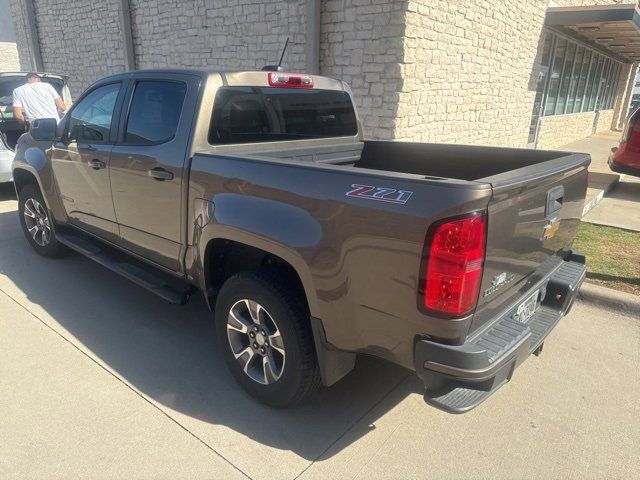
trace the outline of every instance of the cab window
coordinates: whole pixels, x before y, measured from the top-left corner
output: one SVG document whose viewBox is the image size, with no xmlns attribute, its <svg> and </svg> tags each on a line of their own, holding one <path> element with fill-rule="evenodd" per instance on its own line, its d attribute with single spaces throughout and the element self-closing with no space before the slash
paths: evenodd
<svg viewBox="0 0 640 480">
<path fill-rule="evenodd" d="M 67 132 L 67 140 L 70 142 L 74 141 L 78 143 L 108 143 L 110 139 L 114 110 L 119 91 L 121 87 L 121 83 L 114 83 L 96 88 L 92 91 L 78 103 L 74 107 L 70 113 L 70 117 Z"/>
</svg>

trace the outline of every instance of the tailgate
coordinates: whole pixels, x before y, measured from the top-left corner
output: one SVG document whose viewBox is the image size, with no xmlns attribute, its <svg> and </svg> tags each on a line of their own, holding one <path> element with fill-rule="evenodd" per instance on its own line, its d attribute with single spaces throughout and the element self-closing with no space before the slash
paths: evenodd
<svg viewBox="0 0 640 480">
<path fill-rule="evenodd" d="M 470 334 L 519 301 L 536 282 L 556 268 L 562 260 L 562 252 L 570 246 L 579 228 L 587 186 L 590 155 L 558 152 L 558 158 L 483 179 L 492 185 L 493 195 L 488 207 L 488 225 L 486 249 L 486 258 L 477 309 L 472 322 Z"/>
</svg>

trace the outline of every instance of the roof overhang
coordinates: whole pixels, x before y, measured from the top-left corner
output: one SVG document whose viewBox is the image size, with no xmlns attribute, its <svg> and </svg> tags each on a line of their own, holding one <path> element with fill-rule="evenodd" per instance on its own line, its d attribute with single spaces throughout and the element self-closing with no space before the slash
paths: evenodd
<svg viewBox="0 0 640 480">
<path fill-rule="evenodd" d="M 636 2 L 627 4 L 620 4 L 574 7 L 552 7 L 547 9 L 545 25 L 566 29 L 590 42 L 600 46 L 626 62 L 635 63 L 640 61 L 640 10 Z"/>
</svg>

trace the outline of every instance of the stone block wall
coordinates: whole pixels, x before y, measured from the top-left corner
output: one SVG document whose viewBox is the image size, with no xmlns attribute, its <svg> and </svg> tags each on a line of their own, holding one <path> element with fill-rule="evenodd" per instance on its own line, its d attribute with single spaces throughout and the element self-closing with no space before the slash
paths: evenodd
<svg viewBox="0 0 640 480">
<path fill-rule="evenodd" d="M 16 43 L 12 42 L 0 42 L 0 72 L 11 72 L 20 71 L 20 65 L 17 47 Z"/>
<path fill-rule="evenodd" d="M 45 71 L 69 75 L 69 86 L 73 96 L 77 96 L 88 86 L 101 77 L 124 70 L 124 59 L 118 15 L 118 1 L 60 0 L 34 0 L 34 8 L 37 21 L 38 37 Z M 23 0 L 11 0 L 17 39 L 20 49 L 21 64 L 30 71 L 30 62 L 23 60 L 24 54 L 28 47 L 26 25 L 26 14 Z"/>
<path fill-rule="evenodd" d="M 364 128 L 365 136 L 370 138 L 387 139 L 396 137 L 396 116 L 403 83 L 401 66 L 404 53 L 405 14 L 408 1 L 368 0 L 328 0 L 322 2 L 321 12 L 320 61 L 321 74 L 339 78 L 347 82 L 352 89 Z"/>
<path fill-rule="evenodd" d="M 411 0 L 409 4 L 406 17 L 405 48 L 402 75 L 404 81 L 399 103 L 396 137 L 402 139 L 435 142 L 457 142 L 526 147 L 533 102 L 535 83 L 532 79 L 532 66 L 538 47 L 547 1 L 513 2 L 486 0 L 464 2 Z"/>
<path fill-rule="evenodd" d="M 594 123 L 595 125 L 595 132 L 610 130 L 614 114 L 614 110 L 604 110 L 600 112 L 596 122 L 596 112 L 586 112 L 574 114 L 547 116 L 541 118 L 538 135 L 537 148 L 542 149 L 553 149 L 590 136 L 594 133 Z"/>
<path fill-rule="evenodd" d="M 453 0 L 322 0 L 320 20 L 320 73 L 345 80 L 352 88 L 367 138 L 512 146 L 526 147 L 536 85 L 535 61 L 548 0 L 517 2 L 509 0 L 479 0 L 472 2 Z M 195 68 L 254 69 L 276 62 L 287 35 L 291 40 L 283 65 L 287 70 L 305 70 L 306 26 L 306 0 L 129 0 L 136 68 L 190 67 Z M 124 46 L 119 20 L 119 1 L 96 2 L 92 0 L 33 0 L 45 70 L 69 75 L 72 94 L 76 96 L 97 78 L 124 70 Z M 31 69 L 24 0 L 10 0 L 22 70 Z M 555 6 L 610 4 L 614 0 L 553 0 Z M 549 126 L 562 120 L 547 120 Z"/>
<path fill-rule="evenodd" d="M 283 67 L 295 70 L 303 70 L 305 65 L 305 0 L 262 1 L 258 0 L 130 0 L 132 29 L 136 64 L 138 69 L 170 67 L 244 69 L 258 69 L 268 64 L 276 64 L 288 36 L 290 40 L 283 63 Z"/>
</svg>

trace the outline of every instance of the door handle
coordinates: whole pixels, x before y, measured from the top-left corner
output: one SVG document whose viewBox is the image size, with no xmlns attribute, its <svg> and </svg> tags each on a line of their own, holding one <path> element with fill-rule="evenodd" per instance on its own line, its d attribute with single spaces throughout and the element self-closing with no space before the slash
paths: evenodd
<svg viewBox="0 0 640 480">
<path fill-rule="evenodd" d="M 545 212 L 545 217 L 548 217 L 552 214 L 561 209 L 563 204 L 564 198 L 564 186 L 561 185 L 552 189 L 547 192 L 547 196 Z"/>
<path fill-rule="evenodd" d="M 91 167 L 95 170 L 98 170 L 106 168 L 106 163 L 98 159 L 92 159 L 89 163 Z"/>
<path fill-rule="evenodd" d="M 159 167 L 158 167 L 148 170 L 148 175 L 153 178 L 160 181 L 171 180 L 174 178 L 174 174 L 171 172 Z"/>
</svg>

